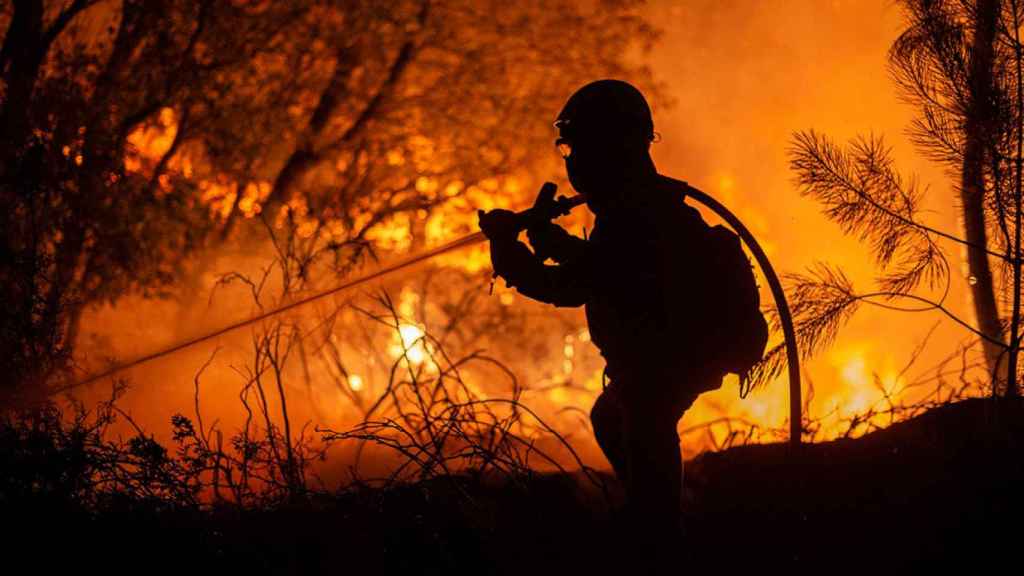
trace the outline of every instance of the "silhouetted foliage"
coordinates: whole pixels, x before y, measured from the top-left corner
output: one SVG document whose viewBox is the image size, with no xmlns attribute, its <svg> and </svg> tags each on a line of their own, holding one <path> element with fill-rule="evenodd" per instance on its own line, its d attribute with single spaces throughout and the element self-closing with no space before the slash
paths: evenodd
<svg viewBox="0 0 1024 576">
<path fill-rule="evenodd" d="M 607 504 L 609 496 L 566 474 L 516 473 L 444 470 L 440 460 L 412 458 L 406 481 L 365 479 L 333 489 L 314 484 L 297 493 L 285 483 L 256 480 L 270 473 L 260 452 L 269 457 L 268 439 L 253 435 L 253 445 L 228 447 L 212 426 L 199 433 L 201 415 L 174 417 L 175 447 L 166 448 L 141 432 L 114 442 L 101 429 L 127 416 L 117 411 L 116 394 L 92 413 L 59 414 L 53 407 L 0 418 L 0 508 L 17 530 L 6 538 L 10 560 L 31 558 L 42 569 L 70 563 L 79 570 L 103 565 L 110 574 L 137 569 L 136 559 L 176 568 L 267 569 L 291 574 L 338 568 L 400 572 L 442 573 L 467 571 L 563 573 L 575 567 L 597 573 L 630 560 L 622 554 L 622 526 Z M 761 565 L 766 561 L 812 569 L 858 549 L 897 539 L 901 544 L 871 549 L 870 562 L 915 566 L 925 562 L 972 556 L 989 547 L 999 526 L 992 518 L 1012 518 L 1021 510 L 1018 485 L 1024 471 L 1015 455 L 1022 437 L 1019 400 L 958 402 L 963 365 L 949 370 L 944 362 L 925 377 L 908 379 L 907 386 L 935 385 L 935 401 L 905 407 L 894 401 L 880 413 L 865 413 L 849 419 L 850 433 L 869 432 L 864 437 L 813 444 L 794 454 L 783 444 L 744 446 L 744 438 L 771 431 L 740 431 L 728 437 L 720 452 L 708 453 L 687 465 L 688 549 L 678 549 L 674 561 L 707 568 Z M 427 427 L 404 428 L 422 421 L 415 411 L 391 420 L 392 430 L 353 429 L 352 441 L 368 431 L 373 442 L 389 442 L 427 431 Z M 236 500 L 222 476 L 216 496 L 216 470 L 234 469 L 245 460 L 252 466 L 251 492 Z M 440 441 L 459 452 L 459 418 L 433 418 Z M 740 526 L 763 533 L 747 545 L 756 557 L 734 558 L 735 532 Z M 880 414 L 899 420 L 910 413 L 913 419 L 880 431 Z M 487 448 L 486 436 L 472 436 L 465 445 Z M 463 429 L 479 431 L 480 418 L 470 418 Z M 95 552 L 116 543 L 116 557 Z M 500 438 L 509 429 L 499 426 L 491 438 Z M 440 454 L 424 446 L 416 455 Z"/>
<path fill-rule="evenodd" d="M 402 458 L 387 480 L 422 480 L 469 471 L 472 475 L 504 477 L 511 481 L 529 480 L 539 465 L 567 472 L 562 463 L 566 455 L 598 488 L 605 489 L 593 470 L 584 464 L 561 434 L 520 401 L 522 391 L 514 374 L 496 360 L 478 351 L 457 359 L 449 358 L 436 338 L 425 334 L 410 342 L 392 367 L 388 383 L 366 410 L 360 424 L 347 431 L 322 430 L 325 440 L 330 442 L 355 440 L 375 443 L 397 452 Z M 496 367 L 509 379 L 507 395 L 488 396 L 467 385 L 459 372 L 472 363 L 487 363 Z M 385 314 L 363 312 L 399 334 L 402 319 L 386 294 L 379 299 Z M 426 351 L 426 360 L 415 364 L 408 356 L 412 346 Z M 554 440 L 561 454 L 551 454 L 537 443 Z"/>
<path fill-rule="evenodd" d="M 807 317 L 802 329 L 806 354 L 832 341 L 838 328 L 861 302 L 895 310 L 917 312 L 937 309 L 976 335 L 981 342 L 992 378 L 992 393 L 1004 388 L 1007 394 L 1017 394 L 1017 359 L 1020 341 L 1022 155 L 1024 106 L 1020 29 L 1024 15 L 1017 0 L 908 0 L 901 2 L 909 23 L 889 52 L 890 71 L 901 95 L 918 108 L 919 115 L 910 127 L 910 138 L 925 155 L 945 165 L 960 180 L 956 185 L 965 235 L 950 234 L 925 224 L 920 206 L 925 191 L 915 181 L 902 178 L 893 166 L 890 152 L 879 137 L 856 138 L 846 150 L 814 131 L 796 133 L 789 157 L 801 192 L 822 202 L 826 215 L 839 224 L 844 231 L 868 243 L 878 265 L 877 290 L 857 293 L 840 271 L 819 266 L 810 276 L 792 276 L 794 298 L 820 318 Z M 940 243 L 949 241 L 965 249 L 977 327 L 951 313 L 945 304 L 951 280 L 947 256 Z M 989 263 L 998 264 L 999 278 L 994 282 Z"/>
</svg>

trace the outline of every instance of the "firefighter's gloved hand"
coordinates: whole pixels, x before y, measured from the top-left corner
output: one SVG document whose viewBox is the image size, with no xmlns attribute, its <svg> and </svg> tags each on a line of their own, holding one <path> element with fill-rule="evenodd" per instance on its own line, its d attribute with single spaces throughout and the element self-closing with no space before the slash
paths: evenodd
<svg viewBox="0 0 1024 576">
<path fill-rule="evenodd" d="M 538 222 L 530 225 L 527 229 L 527 237 L 537 256 L 542 260 L 552 256 L 557 250 L 559 246 L 559 242 L 563 241 L 564 237 L 570 235 L 562 227 L 551 222 Z"/>
<path fill-rule="evenodd" d="M 557 191 L 557 185 L 551 182 L 545 182 L 539 191 L 534 203 L 534 208 L 538 208 L 542 210 L 548 209 L 555 204 L 555 195 Z"/>
<path fill-rule="evenodd" d="M 511 211 L 502 209 L 497 209 L 489 211 L 478 210 L 479 225 L 481 230 L 490 241 L 503 243 L 508 242 L 514 242 L 518 237 L 521 227 L 521 219 L 517 214 Z"/>
</svg>

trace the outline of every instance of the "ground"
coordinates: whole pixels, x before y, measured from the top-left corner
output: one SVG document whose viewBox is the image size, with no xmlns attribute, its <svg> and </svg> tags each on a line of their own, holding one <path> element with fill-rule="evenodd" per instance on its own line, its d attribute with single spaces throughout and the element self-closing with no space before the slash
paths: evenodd
<svg viewBox="0 0 1024 576">
<path fill-rule="evenodd" d="M 468 476 L 448 477 L 383 490 L 366 488 L 274 509 L 186 511 L 130 499 L 95 512 L 47 495 L 15 501 L 0 495 L 8 530 L 6 557 L 43 571 L 69 564 L 91 572 L 167 571 L 212 573 L 589 574 L 613 573 L 625 550 L 619 525 L 603 494 L 576 476 L 539 475 L 521 482 L 495 481 Z M 967 561 L 978 567 L 1018 562 L 1024 469 L 1024 404 L 1018 401 L 971 400 L 948 405 L 861 438 L 809 445 L 795 451 L 785 445 L 756 445 L 705 454 L 686 464 L 685 535 L 666 573 L 712 570 L 717 573 L 787 569 L 792 573 L 873 571 L 882 574 Z M 615 484 L 606 476 L 612 502 L 617 499 Z"/>
</svg>

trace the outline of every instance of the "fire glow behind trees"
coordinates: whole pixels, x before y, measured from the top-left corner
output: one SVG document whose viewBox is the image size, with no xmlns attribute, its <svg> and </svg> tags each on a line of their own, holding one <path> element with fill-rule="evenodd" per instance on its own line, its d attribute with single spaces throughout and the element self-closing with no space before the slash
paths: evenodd
<svg viewBox="0 0 1024 576">
<path fill-rule="evenodd" d="M 45 334 L 18 367 L 32 379 L 64 365 L 48 351 L 67 350 L 83 369 L 100 366 L 107 354 L 126 358 L 204 331 L 290 297 L 327 287 L 354 271 L 474 231 L 476 208 L 525 207 L 542 181 L 561 177 L 549 122 L 572 89 L 595 77 L 625 77 L 647 90 L 663 140 L 654 150 L 661 171 L 704 188 L 731 206 L 765 243 L 779 270 L 800 269 L 827 247 L 854 279 L 870 275 L 871 262 L 856 243 L 845 239 L 790 184 L 785 151 L 790 131 L 808 125 L 841 135 L 875 129 L 898 135 L 912 113 L 898 104 L 884 72 L 886 51 L 900 28 L 900 13 L 886 3 L 777 2 L 771 10 L 741 2 L 656 3 L 648 8 L 620 1 L 590 12 L 572 2 L 519 3 L 481 2 L 75 2 L 45 4 L 33 29 L 32 1 L 4 8 L 4 129 L 9 131 L 4 165 L 33 171 L 51 200 L 34 221 L 51 236 L 17 246 L 40 274 L 5 297 L 12 313 Z M 522 400 L 589 447 L 580 419 L 600 386 L 600 366 L 579 314 L 528 304 L 499 284 L 490 298 L 486 252 L 475 250 L 447 255 L 421 270 L 387 281 L 399 316 L 397 332 L 368 319 L 374 305 L 359 293 L 224 340 L 202 379 L 204 409 L 229 429 L 243 420 L 237 393 L 249 370 L 259 371 L 253 352 L 284 341 L 279 378 L 293 422 L 313 421 L 337 428 L 357 421 L 387 380 L 387 369 L 399 356 L 426 370 L 433 345 L 459 355 L 481 348 L 510 367 L 526 390 Z M 857 320 L 831 351 L 808 368 L 817 391 L 810 410 L 839 432 L 842 418 L 871 406 L 886 392 L 908 385 L 915 375 L 899 373 L 932 320 L 892 328 L 893 318 L 880 313 Z M 194 376 L 214 351 L 206 347 L 132 371 L 126 407 L 158 436 L 171 414 L 192 409 Z M 782 427 L 787 413 L 784 386 L 774 385 L 741 403 L 729 384 L 690 410 L 683 429 L 726 417 L 768 428 Z M 41 42 L 55 36 L 36 70 L 29 100 L 15 81 L 32 59 L 7 47 L 12 29 Z M 8 233 L 22 243 L 33 225 L 20 215 L 39 208 L 18 195 L 4 211 Z M 499 370 L 468 370 L 468 384 L 487 396 L 508 395 L 509 381 Z M 941 326 L 918 363 L 923 371 L 957 348 L 956 333 Z M 683 442 L 687 452 L 722 441 L 726 429 L 715 428 Z M 939 188 L 950 185 L 939 170 L 918 161 L 905 163 Z M 567 223 L 578 235 L 589 222 L 581 213 Z M 896 153 L 912 159 L 910 147 L 896 141 Z M 664 29 L 659 43 L 648 21 Z"/>
</svg>

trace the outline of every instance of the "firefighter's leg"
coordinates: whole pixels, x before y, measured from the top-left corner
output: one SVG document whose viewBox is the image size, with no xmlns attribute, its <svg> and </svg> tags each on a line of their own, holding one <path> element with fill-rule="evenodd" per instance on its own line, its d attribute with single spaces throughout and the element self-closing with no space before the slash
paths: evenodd
<svg viewBox="0 0 1024 576">
<path fill-rule="evenodd" d="M 643 408 L 632 406 L 626 410 L 626 436 L 627 458 L 626 487 L 627 508 L 626 512 L 631 568 L 635 574 L 661 574 L 674 573 L 671 567 L 677 567 L 682 552 L 680 504 L 682 461 L 675 424 L 677 420 L 664 408 L 647 403 Z"/>
<path fill-rule="evenodd" d="M 679 523 L 682 470 L 682 460 L 676 428 L 677 419 L 662 407 L 639 411 L 631 408 L 627 414 L 626 445 L 627 451 L 626 494 L 633 512 L 639 521 L 649 524 L 656 530 L 675 532 Z"/>
<path fill-rule="evenodd" d="M 596 440 L 611 465 L 619 481 L 625 483 L 625 475 L 627 471 L 626 460 L 626 448 L 624 432 L 624 413 L 621 399 L 613 387 L 607 387 L 597 398 L 592 408 L 590 416 Z"/>
</svg>

